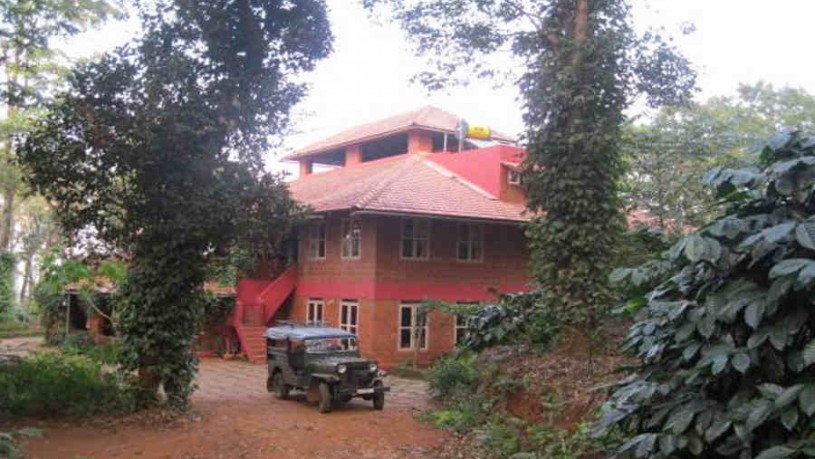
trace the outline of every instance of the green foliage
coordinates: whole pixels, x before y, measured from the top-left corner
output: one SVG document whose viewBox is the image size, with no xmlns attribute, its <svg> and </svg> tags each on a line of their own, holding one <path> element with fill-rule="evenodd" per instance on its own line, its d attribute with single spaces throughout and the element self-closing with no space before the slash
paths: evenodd
<svg viewBox="0 0 815 459">
<path fill-rule="evenodd" d="M 17 193 L 21 190 L 21 174 L 15 162 L 15 149 L 18 137 L 25 135 L 30 128 L 33 120 L 41 116 L 45 102 L 51 99 L 63 82 L 66 71 L 64 54 L 53 46 L 64 39 L 96 25 L 112 16 L 117 16 L 116 1 L 94 0 L 60 1 L 56 0 L 34 1 L 2 0 L 0 4 L 0 59 L 3 65 L 4 77 L 0 82 L 0 99 L 4 109 L 4 117 L 0 121 L 0 188 L 3 198 L 0 215 L 0 252 L 10 251 L 15 230 L 20 226 L 16 218 Z"/>
<path fill-rule="evenodd" d="M 57 252 L 53 251 L 44 258 L 41 268 L 41 277 L 34 289 L 34 300 L 40 309 L 41 317 L 45 329 L 46 341 L 50 344 L 60 344 L 65 337 L 64 325 L 67 306 L 66 288 L 70 283 L 77 288 L 77 295 L 88 316 L 99 314 L 111 316 L 113 305 L 108 295 L 97 292 L 97 287 L 117 288 L 126 276 L 127 264 L 117 261 L 107 261 L 94 266 L 80 260 L 60 260 Z"/>
<path fill-rule="evenodd" d="M 550 346 L 560 331 L 563 321 L 560 313 L 542 300 L 543 294 L 539 292 L 500 295 L 498 304 L 490 304 L 476 308 L 467 314 L 467 335 L 462 345 L 463 347 L 477 352 L 489 347 L 506 344 L 529 344 L 542 351 Z"/>
<path fill-rule="evenodd" d="M 614 248 L 625 221 L 619 210 L 618 181 L 623 169 L 620 151 L 621 129 L 625 110 L 637 96 L 644 96 L 650 106 L 687 103 L 696 79 L 687 61 L 657 34 L 636 35 L 630 23 L 629 5 L 625 0 L 527 1 L 505 0 L 472 0 L 451 2 L 446 0 L 366 0 L 366 5 L 387 4 L 422 53 L 430 56 L 438 71 L 423 76 L 430 87 L 457 82 L 462 75 L 492 76 L 500 72 L 490 66 L 488 56 L 515 55 L 521 74 L 517 76 L 523 101 L 528 157 L 523 168 L 528 208 L 539 216 L 527 228 L 535 277 L 546 294 L 544 301 L 566 312 L 567 319 L 583 323 L 588 331 L 595 326 L 599 315 L 612 299 L 605 280 L 612 267 Z"/>
<path fill-rule="evenodd" d="M 16 305 L 14 290 L 15 257 L 11 253 L 3 252 L 0 255 L 0 320 L 10 317 L 8 315 L 13 311 Z"/>
<path fill-rule="evenodd" d="M 444 357 L 436 362 L 427 372 L 427 379 L 432 392 L 437 398 L 446 399 L 456 394 L 472 392 L 476 387 L 478 383 L 478 373 L 475 367 L 475 362 L 476 354 L 469 352 L 457 352 Z"/>
<path fill-rule="evenodd" d="M 122 348 L 120 343 L 116 341 L 104 344 L 94 344 L 88 332 L 81 332 L 67 335 L 61 344 L 62 352 L 66 355 L 78 356 L 81 355 L 101 364 L 114 366 L 120 363 L 122 352 Z"/>
<path fill-rule="evenodd" d="M 100 363 L 85 357 L 64 355 L 60 353 L 42 353 L 23 359 L 20 363 L 4 365 L 0 374 L 0 391 L 4 396 L 0 401 L 0 412 L 9 412 L 14 414 L 35 415 L 71 414 L 82 415 L 106 412 L 120 412 L 133 410 L 135 401 L 134 393 L 117 374 L 103 373 Z"/>
<path fill-rule="evenodd" d="M 61 224 L 68 232 L 93 234 L 103 244 L 132 254 L 132 262 L 115 308 L 123 341 L 123 362 L 126 370 L 138 370 L 145 393 L 155 394 L 161 386 L 174 406 L 187 407 L 197 364 L 191 348 L 206 300 L 202 288 L 213 260 L 227 258 L 232 251 L 251 246 L 259 258 L 275 253 L 304 210 L 292 200 L 282 176 L 265 172 L 261 155 L 286 131 L 289 111 L 306 92 L 297 75 L 310 70 L 331 51 L 331 35 L 323 0 L 284 2 L 268 0 L 229 0 L 225 2 L 162 0 L 139 4 L 144 33 L 139 38 L 96 61 L 77 67 L 70 76 L 70 87 L 31 134 L 18 154 L 33 188 L 55 202 Z"/>
<path fill-rule="evenodd" d="M 760 82 L 753 85 L 740 85 L 737 97 L 715 97 L 703 103 L 687 107 L 665 107 L 647 124 L 640 126 L 629 126 L 625 133 L 623 147 L 627 170 L 623 186 L 626 203 L 631 206 L 646 210 L 655 217 L 662 228 L 675 231 L 684 225 L 703 226 L 718 214 L 714 196 L 701 182 L 704 172 L 716 166 L 739 167 L 751 161 L 751 150 L 758 143 L 780 129 L 815 129 L 815 98 L 803 90 L 786 87 L 779 90 L 768 84 Z"/>
<path fill-rule="evenodd" d="M 18 444 L 19 439 L 40 437 L 42 432 L 38 429 L 32 428 L 27 428 L 11 432 L 0 432 L 0 457 L 11 459 L 23 459 L 25 456 L 25 451 L 23 447 Z"/>
<path fill-rule="evenodd" d="M 600 442 L 591 438 L 588 427 L 582 425 L 573 433 L 563 429 L 530 424 L 520 419 L 507 417 L 496 417 L 482 428 L 479 436 L 486 447 L 500 458 L 517 459 L 582 459 L 596 453 L 600 446 Z"/>
<path fill-rule="evenodd" d="M 679 458 L 697 456 L 711 458 L 787 458 L 815 455 L 811 433 L 815 417 L 815 366 L 815 318 L 813 306 L 815 283 L 815 190 L 815 138 L 785 132 L 770 138 L 759 153 L 758 168 L 711 170 L 705 180 L 716 189 L 716 197 L 729 205 L 727 214 L 675 244 L 666 256 L 668 268 L 640 285 L 657 285 L 640 296 L 641 311 L 626 340 L 625 349 L 640 360 L 636 373 L 616 387 L 603 409 L 600 429 L 617 428 L 626 436 L 617 446 L 615 458 Z"/>
</svg>

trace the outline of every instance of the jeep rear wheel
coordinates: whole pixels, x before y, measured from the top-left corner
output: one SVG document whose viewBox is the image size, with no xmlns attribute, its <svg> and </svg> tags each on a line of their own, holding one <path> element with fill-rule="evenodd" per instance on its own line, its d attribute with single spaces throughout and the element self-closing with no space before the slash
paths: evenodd
<svg viewBox="0 0 815 459">
<path fill-rule="evenodd" d="M 331 388 L 328 383 L 324 382 L 320 382 L 319 387 L 320 400 L 319 401 L 319 411 L 322 413 L 329 413 L 332 408 L 332 399 Z"/>
<path fill-rule="evenodd" d="M 278 371 L 273 375 L 272 382 L 273 387 L 275 392 L 278 399 L 285 400 L 289 397 L 290 388 L 285 382 L 283 378 L 282 373 Z"/>
<path fill-rule="evenodd" d="M 385 398 L 385 393 L 381 390 L 383 386 L 382 381 L 376 381 L 374 384 L 375 393 L 374 393 L 372 398 L 373 400 L 373 408 L 376 410 L 383 410 L 384 406 Z"/>
</svg>

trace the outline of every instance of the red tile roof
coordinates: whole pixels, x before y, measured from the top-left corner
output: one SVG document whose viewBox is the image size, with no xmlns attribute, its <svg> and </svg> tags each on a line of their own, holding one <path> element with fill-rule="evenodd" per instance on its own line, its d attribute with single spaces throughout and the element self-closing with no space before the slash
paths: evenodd
<svg viewBox="0 0 815 459">
<path fill-rule="evenodd" d="M 417 110 L 392 116 L 381 120 L 351 128 L 310 145 L 283 158 L 285 160 L 293 160 L 344 147 L 356 143 L 404 132 L 410 129 L 421 128 L 437 131 L 454 133 L 460 117 L 432 106 L 426 106 Z M 514 142 L 515 138 L 493 130 L 492 135 L 494 139 L 501 141 Z"/>
<path fill-rule="evenodd" d="M 522 222 L 529 220 L 522 205 L 502 201 L 469 181 L 421 155 L 407 154 L 310 175 L 288 184 L 295 200 L 311 205 L 316 212 L 340 210 L 365 211 L 371 212 L 452 217 L 470 219 Z"/>
</svg>

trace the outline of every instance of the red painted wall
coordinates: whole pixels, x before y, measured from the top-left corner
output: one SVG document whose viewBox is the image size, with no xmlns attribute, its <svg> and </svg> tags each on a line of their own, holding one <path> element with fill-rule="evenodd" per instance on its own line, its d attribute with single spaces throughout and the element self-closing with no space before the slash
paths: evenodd
<svg viewBox="0 0 815 459">
<path fill-rule="evenodd" d="M 490 147 L 458 153 L 436 153 L 425 157 L 470 181 L 494 196 L 500 198 L 506 187 L 506 170 L 501 163 L 506 162 L 517 163 L 523 161 L 526 154 L 524 149 L 506 145 L 498 145 Z"/>
</svg>

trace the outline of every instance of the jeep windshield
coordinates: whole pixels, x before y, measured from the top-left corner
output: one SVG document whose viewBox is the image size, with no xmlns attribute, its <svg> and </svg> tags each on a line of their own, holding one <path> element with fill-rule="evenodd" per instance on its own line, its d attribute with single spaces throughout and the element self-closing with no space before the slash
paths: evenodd
<svg viewBox="0 0 815 459">
<path fill-rule="evenodd" d="M 356 338 L 346 337 L 342 338 L 321 338 L 307 339 L 305 342 L 306 352 L 310 354 L 321 354 L 342 351 L 357 350 L 357 342 Z"/>
</svg>

